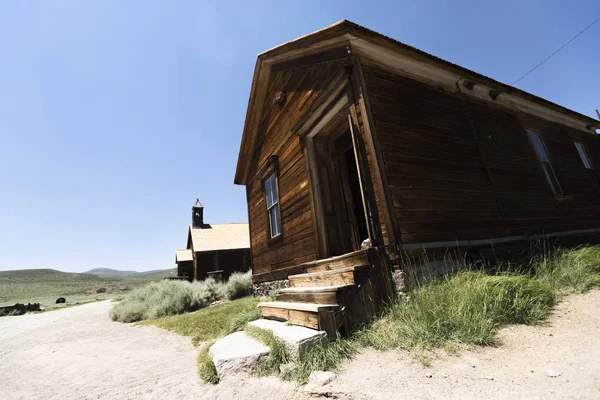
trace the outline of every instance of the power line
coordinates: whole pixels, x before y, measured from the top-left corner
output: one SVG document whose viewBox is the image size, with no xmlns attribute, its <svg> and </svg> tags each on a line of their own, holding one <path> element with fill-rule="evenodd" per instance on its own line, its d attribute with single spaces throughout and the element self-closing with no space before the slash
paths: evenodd
<svg viewBox="0 0 600 400">
<path fill-rule="evenodd" d="M 518 79 L 514 82 L 511 84 L 514 85 L 527 76 L 547 61 L 556 54 L 573 41 L 600 20 L 600 18 L 597 18 L 597 19 L 587 26 L 581 31 L 567 42 L 558 49 L 551 54 L 541 62 Z"/>
</svg>

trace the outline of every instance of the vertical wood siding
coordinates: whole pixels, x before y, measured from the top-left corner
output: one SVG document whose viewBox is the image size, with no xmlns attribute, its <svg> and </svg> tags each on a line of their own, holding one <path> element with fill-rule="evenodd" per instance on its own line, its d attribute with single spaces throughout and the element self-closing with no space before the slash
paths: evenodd
<svg viewBox="0 0 600 400">
<path fill-rule="evenodd" d="M 595 166 L 600 162 L 600 148 L 598 138 L 592 135 L 473 99 L 463 100 L 460 94 L 447 92 L 380 69 L 366 60 L 361 60 L 377 135 L 381 148 L 393 202 L 394 214 L 404 243 L 414 243 L 481 239 L 515 235 L 547 233 L 600 227 L 600 188 L 589 171 L 584 168 L 573 143 L 573 138 L 585 143 Z M 527 138 L 525 127 L 539 130 L 544 137 L 561 183 L 572 199 L 555 200 Z"/>
<path fill-rule="evenodd" d="M 234 272 L 247 272 L 250 268 L 250 253 L 249 249 L 232 249 L 230 250 L 220 250 L 214 251 L 198 252 L 195 254 L 196 262 L 196 269 L 195 280 L 202 280 L 208 278 L 208 272 L 219 270 L 223 271 L 222 278 L 226 280 Z"/>
</svg>

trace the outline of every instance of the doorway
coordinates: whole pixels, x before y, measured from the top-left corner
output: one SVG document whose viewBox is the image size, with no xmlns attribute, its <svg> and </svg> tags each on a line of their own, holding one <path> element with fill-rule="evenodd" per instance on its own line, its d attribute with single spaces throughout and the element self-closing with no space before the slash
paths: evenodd
<svg viewBox="0 0 600 400">
<path fill-rule="evenodd" d="M 363 241 L 369 238 L 369 230 L 365 211 L 358 167 L 350 127 L 346 116 L 338 119 L 339 123 L 329 129 L 324 129 L 311 138 L 314 161 L 312 165 L 316 167 L 316 171 L 312 171 L 316 195 L 315 200 L 317 208 L 322 216 L 320 233 L 323 256 L 328 257 L 339 255 L 359 250 Z"/>
</svg>

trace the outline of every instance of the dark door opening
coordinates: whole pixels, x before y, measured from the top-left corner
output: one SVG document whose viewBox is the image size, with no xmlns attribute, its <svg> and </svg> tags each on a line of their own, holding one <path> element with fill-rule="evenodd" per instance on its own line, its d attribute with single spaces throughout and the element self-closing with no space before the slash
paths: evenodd
<svg viewBox="0 0 600 400">
<path fill-rule="evenodd" d="M 357 222 L 357 229 L 361 246 L 363 240 L 367 239 L 369 236 L 365 212 L 362 201 L 361 189 L 354 150 L 353 147 L 344 153 L 345 163 L 347 168 L 348 178 L 349 194 L 352 199 L 351 203 L 353 208 L 347 212 L 354 214 Z M 354 250 L 358 250 L 361 247 L 359 247 Z"/>
<path fill-rule="evenodd" d="M 334 133 L 318 135 L 314 137 L 316 164 L 318 168 L 319 192 L 323 216 L 323 226 L 326 243 L 326 256 L 336 256 L 360 249 L 363 241 L 369 237 L 365 211 L 363 205 L 358 170 L 350 131 L 347 126 L 343 126 Z"/>
</svg>

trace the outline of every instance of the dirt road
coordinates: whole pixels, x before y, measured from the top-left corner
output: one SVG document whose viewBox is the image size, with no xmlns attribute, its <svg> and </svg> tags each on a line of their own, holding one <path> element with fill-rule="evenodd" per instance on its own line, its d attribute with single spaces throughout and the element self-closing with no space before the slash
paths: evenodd
<svg viewBox="0 0 600 400">
<path fill-rule="evenodd" d="M 415 363 L 408 354 L 401 352 L 384 352 L 366 351 L 349 364 L 336 380 L 318 391 L 342 398 L 371 399 L 446 399 L 450 398 L 475 399 L 600 399 L 600 291 L 596 290 L 586 294 L 567 297 L 557 306 L 549 320 L 548 326 L 532 327 L 521 325 L 511 326 L 500 330 L 499 335 L 503 345 L 495 348 L 481 348 L 454 356 L 445 355 L 433 360 L 431 366 L 427 368 Z M 560 376 L 550 377 L 558 372 Z"/>
<path fill-rule="evenodd" d="M 205 385 L 200 382 L 196 372 L 196 358 L 198 349 L 192 345 L 190 338 L 177 335 L 153 326 L 138 326 L 110 321 L 108 314 L 113 303 L 105 301 L 39 314 L 0 318 L 0 400 L 23 399 L 58 399 L 62 400 L 83 399 L 242 399 L 250 398 L 275 399 L 293 397 L 294 385 L 280 383 L 277 379 L 260 379 L 253 378 L 233 379 L 218 385 Z"/>
<path fill-rule="evenodd" d="M 218 385 L 202 385 L 197 378 L 195 360 L 197 352 L 190 339 L 150 326 L 141 327 L 113 322 L 108 317 L 111 302 L 101 302 L 40 314 L 0 318 L 0 399 L 262 399 L 301 399 L 329 397 L 344 399 L 398 399 L 485 398 L 489 399 L 516 398 L 569 398 L 600 399 L 600 290 L 583 295 L 570 296 L 559 305 L 550 319 L 550 326 L 542 327 L 513 326 L 500 331 L 503 346 L 466 352 L 459 356 L 440 356 L 427 369 L 414 362 L 407 353 L 393 351 L 385 352 L 366 351 L 349 364 L 330 385 L 310 391 L 273 378 L 263 379 L 244 377 L 229 378 Z M 547 371 L 561 373 L 556 377 L 550 377 Z"/>
</svg>

